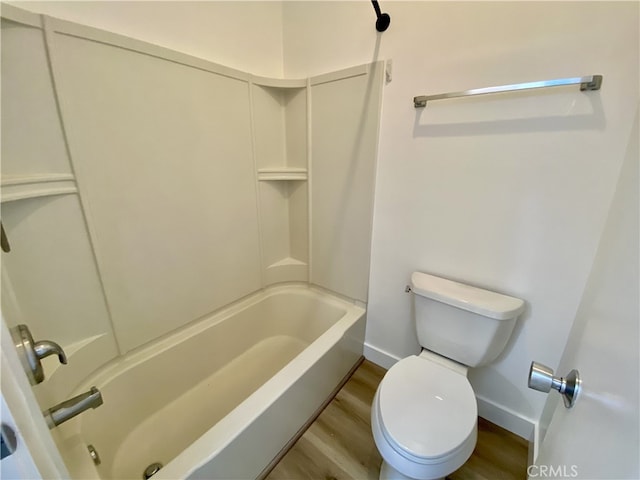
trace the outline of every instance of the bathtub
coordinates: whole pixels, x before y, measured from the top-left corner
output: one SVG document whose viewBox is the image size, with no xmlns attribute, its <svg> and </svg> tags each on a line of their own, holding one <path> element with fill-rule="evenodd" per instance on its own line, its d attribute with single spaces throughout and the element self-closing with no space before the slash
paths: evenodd
<svg viewBox="0 0 640 480">
<path fill-rule="evenodd" d="M 365 309 L 315 288 L 301 285 L 273 287 L 253 295 L 166 338 L 108 364 L 85 381 L 74 393 L 80 393 L 95 385 L 102 391 L 104 404 L 95 410 L 87 411 L 52 431 L 72 478 L 141 478 L 147 466 L 158 461 L 164 465 L 152 479 L 249 479 L 264 477 L 291 441 L 326 402 L 362 357 L 365 321 Z M 93 445 L 102 462 L 96 466 L 89 455 L 88 445 Z"/>
</svg>

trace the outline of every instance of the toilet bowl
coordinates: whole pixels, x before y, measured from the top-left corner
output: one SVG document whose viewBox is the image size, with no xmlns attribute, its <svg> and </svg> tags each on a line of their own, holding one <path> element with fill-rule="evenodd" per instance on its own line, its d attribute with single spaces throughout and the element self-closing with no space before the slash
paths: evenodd
<svg viewBox="0 0 640 480">
<path fill-rule="evenodd" d="M 443 478 L 463 465 L 473 452 L 477 436 L 477 405 L 473 390 L 466 376 L 466 368 L 447 359 L 439 358 L 434 354 L 425 350 L 420 356 L 410 356 L 395 364 L 387 373 L 378 388 L 372 406 L 372 429 L 376 445 L 384 460 L 380 479 L 436 479 Z"/>
<path fill-rule="evenodd" d="M 431 480 L 444 478 L 462 466 L 472 454 L 477 440 L 477 404 L 473 389 L 467 378 L 468 367 L 477 367 L 491 362 L 502 352 L 512 332 L 517 318 L 524 309 L 524 302 L 520 299 L 423 273 L 413 272 L 409 290 L 414 302 L 414 311 L 418 341 L 423 348 L 420 355 L 413 355 L 401 360 L 391 367 L 378 386 L 372 406 L 371 415 L 372 431 L 376 445 L 383 459 L 380 474 L 380 480 Z"/>
</svg>

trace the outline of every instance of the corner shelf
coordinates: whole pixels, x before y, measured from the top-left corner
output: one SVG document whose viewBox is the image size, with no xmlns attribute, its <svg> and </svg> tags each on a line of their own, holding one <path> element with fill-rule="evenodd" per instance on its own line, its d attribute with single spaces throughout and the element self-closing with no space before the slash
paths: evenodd
<svg viewBox="0 0 640 480">
<path fill-rule="evenodd" d="M 267 87 L 285 89 L 301 89 L 306 87 L 307 82 L 307 78 L 299 79 L 283 79 L 273 78 L 251 75 L 251 81 L 252 83 L 263 87 Z"/>
<path fill-rule="evenodd" d="M 16 175 L 4 175 L 1 181 L 2 192 L 1 199 L 2 203 L 32 198 L 48 196 L 70 194 L 77 193 L 74 175 L 65 173 L 44 173 L 42 174 Z"/>
<path fill-rule="evenodd" d="M 258 181 L 285 181 L 289 180 L 296 181 L 306 181 L 308 177 L 307 169 L 303 168 L 283 167 L 285 168 L 264 168 L 258 170 Z"/>
<path fill-rule="evenodd" d="M 293 257 L 286 257 L 266 267 L 264 275 L 266 283 L 269 284 L 292 281 L 307 281 L 308 277 L 308 264 Z"/>
<path fill-rule="evenodd" d="M 287 257 L 283 259 L 272 264 L 267 267 L 270 268 L 286 266 L 307 266 L 307 263 L 297 259 L 291 257 Z"/>
<path fill-rule="evenodd" d="M 250 92 L 252 115 L 254 158 L 255 164 L 261 238 L 262 278 L 265 285 L 294 281 L 308 281 L 309 236 L 308 227 L 308 179 L 308 103 L 307 80 L 281 80 L 254 76 L 251 81 Z"/>
</svg>

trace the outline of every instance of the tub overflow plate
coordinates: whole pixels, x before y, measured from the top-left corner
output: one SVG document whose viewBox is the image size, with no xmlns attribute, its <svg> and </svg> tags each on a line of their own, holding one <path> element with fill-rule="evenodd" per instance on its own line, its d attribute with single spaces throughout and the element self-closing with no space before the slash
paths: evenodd
<svg viewBox="0 0 640 480">
<path fill-rule="evenodd" d="M 155 462 L 148 466 L 145 470 L 143 474 L 143 480 L 147 480 L 157 473 L 161 469 L 163 465 L 159 462 Z"/>
</svg>

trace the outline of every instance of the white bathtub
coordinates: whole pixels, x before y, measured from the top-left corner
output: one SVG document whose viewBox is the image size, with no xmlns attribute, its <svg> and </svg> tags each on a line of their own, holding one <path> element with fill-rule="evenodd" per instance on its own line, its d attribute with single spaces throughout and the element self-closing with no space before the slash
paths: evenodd
<svg viewBox="0 0 640 480">
<path fill-rule="evenodd" d="M 153 480 L 191 478 L 249 479 L 263 476 L 272 461 L 325 401 L 361 358 L 364 338 L 365 309 L 318 290 L 304 286 L 278 286 L 256 294 L 221 312 L 141 350 L 109 364 L 78 387 L 78 394 L 95 384 L 102 393 L 104 404 L 95 410 L 87 411 L 54 430 L 54 436 L 73 478 L 141 478 L 146 467 L 157 461 L 165 466 L 154 476 Z M 86 449 L 93 444 L 102 460 L 96 468 Z"/>
</svg>

